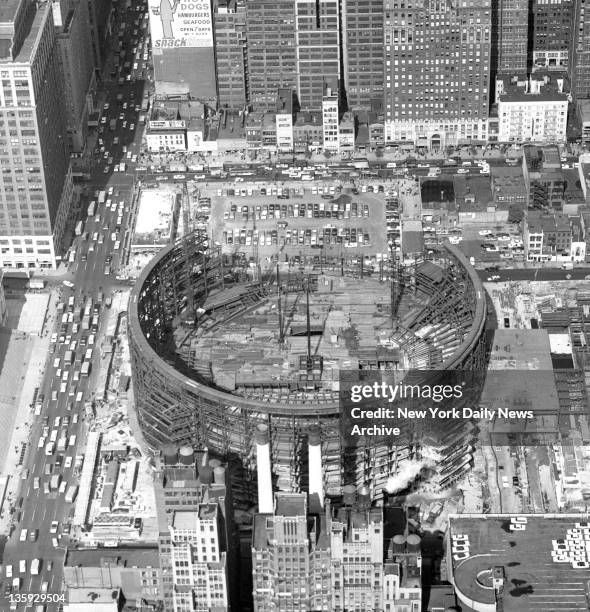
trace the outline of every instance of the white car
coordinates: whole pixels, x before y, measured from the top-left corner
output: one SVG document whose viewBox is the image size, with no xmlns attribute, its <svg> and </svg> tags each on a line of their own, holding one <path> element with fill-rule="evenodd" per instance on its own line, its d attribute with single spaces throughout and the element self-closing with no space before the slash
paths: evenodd
<svg viewBox="0 0 590 612">
<path fill-rule="evenodd" d="M 51 523 L 50 530 L 50 534 L 57 534 L 57 533 L 59 526 L 59 522 L 57 521 L 52 521 Z"/>
<path fill-rule="evenodd" d="M 74 285 L 71 281 L 65 280 L 61 282 L 63 285 L 69 288 L 73 288 L 74 286 Z"/>
</svg>

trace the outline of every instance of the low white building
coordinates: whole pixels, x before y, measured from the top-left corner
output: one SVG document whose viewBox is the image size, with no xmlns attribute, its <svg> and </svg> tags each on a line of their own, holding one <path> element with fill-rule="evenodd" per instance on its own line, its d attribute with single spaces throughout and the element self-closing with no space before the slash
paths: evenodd
<svg viewBox="0 0 590 612">
<path fill-rule="evenodd" d="M 408 148 L 423 147 L 430 149 L 440 149 L 444 147 L 488 142 L 488 120 L 461 120 L 451 119 L 418 121 L 410 120 L 386 120 L 384 124 L 384 139 L 385 145 L 398 145 L 407 143 Z"/>
<path fill-rule="evenodd" d="M 498 105 L 499 132 L 498 137 L 499 142 L 518 142 L 557 143 L 566 141 L 567 117 L 569 95 L 567 91 L 569 86 L 566 78 L 557 78 L 547 75 L 540 75 L 536 73 L 529 78 L 516 76 L 510 76 L 496 79 L 496 98 Z"/>
</svg>

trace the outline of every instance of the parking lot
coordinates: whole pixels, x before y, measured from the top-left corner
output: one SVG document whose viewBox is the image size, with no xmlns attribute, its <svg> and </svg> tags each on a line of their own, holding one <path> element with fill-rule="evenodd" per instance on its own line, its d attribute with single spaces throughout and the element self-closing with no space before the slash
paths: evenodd
<svg viewBox="0 0 590 612">
<path fill-rule="evenodd" d="M 304 186 L 294 183 L 280 186 L 246 184 L 239 188 L 217 186 L 200 190 L 200 201 L 210 198 L 210 215 L 214 241 L 220 244 L 224 253 L 244 252 L 247 257 L 254 257 L 256 250 L 260 259 L 278 257 L 282 260 L 296 256 L 319 256 L 330 257 L 369 256 L 388 252 L 385 217 L 386 186 L 382 185 L 365 191 L 351 187 L 343 188 L 334 184 Z"/>
</svg>

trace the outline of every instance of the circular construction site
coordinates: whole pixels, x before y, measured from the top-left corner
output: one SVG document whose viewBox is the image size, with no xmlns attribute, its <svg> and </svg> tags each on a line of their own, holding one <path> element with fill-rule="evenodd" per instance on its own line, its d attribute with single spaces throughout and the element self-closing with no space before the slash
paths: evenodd
<svg viewBox="0 0 590 612">
<path fill-rule="evenodd" d="M 339 378 L 342 372 L 363 369 L 435 370 L 478 369 L 483 362 L 482 339 L 486 316 L 484 291 L 474 270 L 455 247 L 448 245 L 432 260 L 417 259 L 411 266 L 402 266 L 388 259 L 314 262 L 308 266 L 276 262 L 267 278 L 253 281 L 252 263 L 209 249 L 207 238 L 195 231 L 160 252 L 143 271 L 134 288 L 129 304 L 129 331 L 135 399 L 140 425 L 147 443 L 156 450 L 167 444 L 188 444 L 218 455 L 244 471 L 232 484 L 238 496 L 252 498 L 251 478 L 256 468 L 256 429 L 261 423 L 269 427 L 273 472 L 277 489 L 294 490 L 305 489 L 307 481 L 307 443 L 309 431 L 319 429 L 325 491 L 338 495 L 344 485 L 342 442 L 340 432 Z M 384 485 L 389 469 L 374 470 L 375 460 L 365 455 L 366 470 L 358 469 L 360 485 L 369 480 L 375 490 Z M 376 472 L 367 480 L 367 470 Z"/>
</svg>

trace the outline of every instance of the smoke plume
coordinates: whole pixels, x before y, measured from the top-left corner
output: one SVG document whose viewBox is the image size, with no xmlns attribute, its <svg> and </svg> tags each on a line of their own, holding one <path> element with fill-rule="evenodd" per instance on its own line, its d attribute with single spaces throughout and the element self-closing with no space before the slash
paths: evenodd
<svg viewBox="0 0 590 612">
<path fill-rule="evenodd" d="M 390 494 L 394 494 L 406 488 L 414 481 L 424 467 L 425 468 L 434 465 L 435 461 L 427 460 L 416 461 L 416 460 L 402 462 L 398 471 L 395 475 L 389 477 L 385 486 L 385 490 Z"/>
</svg>

